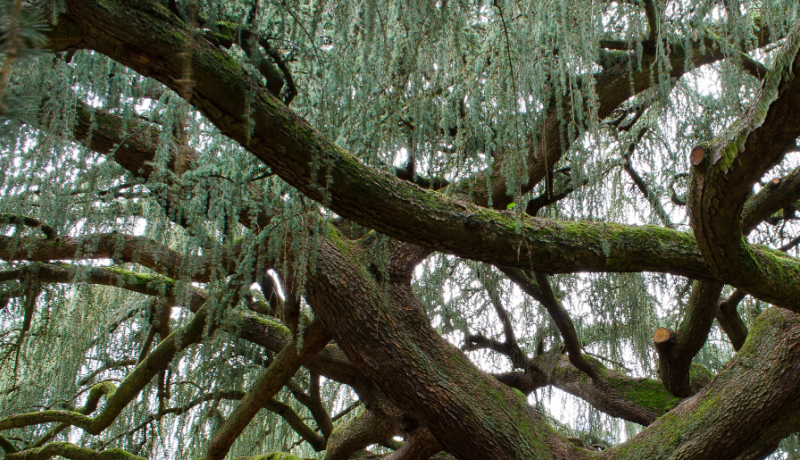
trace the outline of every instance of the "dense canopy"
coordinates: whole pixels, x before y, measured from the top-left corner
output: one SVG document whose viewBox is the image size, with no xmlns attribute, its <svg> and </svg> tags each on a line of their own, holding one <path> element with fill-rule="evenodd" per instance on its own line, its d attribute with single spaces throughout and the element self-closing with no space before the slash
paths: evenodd
<svg viewBox="0 0 800 460">
<path fill-rule="evenodd" d="M 796 0 L 225 0 L 7 0 L 0 7 L 0 450 L 5 459 L 404 459 L 755 459 L 800 457 L 796 432 L 800 431 L 800 146 L 800 3 Z"/>
</svg>

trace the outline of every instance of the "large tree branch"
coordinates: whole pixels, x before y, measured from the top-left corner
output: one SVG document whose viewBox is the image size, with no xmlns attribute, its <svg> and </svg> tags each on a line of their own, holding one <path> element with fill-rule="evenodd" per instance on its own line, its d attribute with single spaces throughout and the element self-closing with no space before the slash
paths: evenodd
<svg viewBox="0 0 800 460">
<path fill-rule="evenodd" d="M 773 451 L 781 439 L 800 427 L 800 357 L 797 347 L 800 343 L 800 317 L 795 313 L 773 307 L 759 317 L 745 345 L 736 356 L 703 391 L 688 399 L 658 419 L 637 437 L 604 452 L 606 458 L 625 459 L 657 458 L 682 458 L 751 459 L 762 458 Z M 728 433 L 738 433 L 736 441 L 732 443 Z"/>
<path fill-rule="evenodd" d="M 97 451 L 77 446 L 68 442 L 54 442 L 41 447 L 25 450 L 20 452 L 7 454 L 5 460 L 46 460 L 57 456 L 72 460 L 146 460 L 145 458 L 131 454 L 120 449 L 111 449 L 103 451 Z"/>
<path fill-rule="evenodd" d="M 600 63 L 604 70 L 592 76 L 593 86 L 597 92 L 597 115 L 600 120 L 611 115 L 620 105 L 631 97 L 652 87 L 655 80 L 669 79 L 671 84 L 692 69 L 727 58 L 720 45 L 709 37 L 692 40 L 675 37 L 669 40 L 669 75 L 660 74 L 661 65 L 657 61 L 658 50 L 653 39 L 643 42 L 643 55 L 637 55 L 634 51 L 609 53 L 601 57 Z M 571 101 L 554 98 L 546 104 L 547 109 L 539 122 L 539 133 L 528 140 L 528 154 L 526 160 L 527 180 L 519 190 L 523 194 L 531 190 L 551 173 L 552 168 L 570 148 L 572 143 L 585 128 L 583 121 L 574 120 L 580 127 L 572 137 L 564 139 L 562 115 L 573 112 Z M 507 180 L 500 165 L 505 160 L 502 156 L 492 169 L 474 177 L 474 184 L 487 184 L 486 174 L 490 176 L 491 189 L 470 190 L 469 195 L 474 203 L 486 207 L 491 202 L 494 209 L 505 209 L 514 199 L 509 190 Z M 466 181 L 461 187 L 468 188 Z"/>
<path fill-rule="evenodd" d="M 620 254 L 625 259 L 634 259 L 637 250 L 646 253 L 654 263 L 638 265 L 632 260 L 618 260 L 629 270 L 654 269 L 659 266 L 664 270 L 696 273 L 702 277 L 703 265 L 690 236 L 672 232 L 653 235 L 649 229 L 590 224 L 561 224 L 543 219 L 524 219 L 521 239 L 512 216 L 452 200 L 362 165 L 353 157 L 314 131 L 310 126 L 267 93 L 261 93 L 251 100 L 251 91 L 246 74 L 227 54 L 199 38 L 198 48 L 192 54 L 195 84 L 191 102 L 225 133 L 242 144 L 291 184 L 308 196 L 328 203 L 335 212 L 399 239 L 500 265 L 522 263 L 519 258 L 529 259 L 536 266 L 547 266 L 554 272 L 583 269 L 608 270 Z M 103 53 L 146 75 L 151 76 L 179 90 L 174 78 L 181 74 L 176 61 L 169 60 L 183 50 L 181 43 L 190 34 L 183 23 L 169 23 L 155 3 L 146 2 L 130 8 L 105 8 L 95 3 L 71 0 L 61 24 L 52 33 L 52 47 L 88 47 Z M 333 182 L 322 191 L 311 179 L 313 175 L 308 164 L 321 154 L 332 167 Z M 242 108 L 249 99 L 254 114 L 249 120 L 255 123 L 251 137 Z M 634 242 L 640 232 L 642 239 L 657 243 L 648 248 Z M 562 258 L 559 249 L 574 255 Z M 70 35 L 75 29 L 83 31 L 84 35 Z M 591 244 L 590 239 L 600 239 L 598 246 Z M 628 89 L 630 80 L 620 77 Z M 520 245 L 523 253 L 516 257 Z M 102 35 L 104 40 L 93 38 Z"/>
<path fill-rule="evenodd" d="M 50 283 L 68 283 L 85 282 L 93 284 L 117 287 L 131 291 L 161 298 L 170 306 L 183 305 L 196 313 L 207 300 L 207 295 L 202 290 L 192 287 L 179 287 L 175 281 L 167 277 L 137 273 L 112 267 L 107 268 L 71 266 L 38 263 L 27 267 L 0 272 L 0 281 L 15 279 L 20 279 L 30 272 L 39 282 Z"/>
<path fill-rule="evenodd" d="M 555 351 L 540 355 L 533 362 L 533 367 L 524 372 L 513 372 L 494 375 L 498 380 L 507 385 L 516 388 L 527 395 L 539 388 L 551 385 L 582 399 L 598 410 L 612 416 L 647 426 L 653 423 L 657 418 L 679 404 L 683 399 L 674 396 L 667 391 L 663 384 L 655 380 L 629 377 L 611 370 L 594 360 L 591 361 L 597 375 L 597 379 L 588 379 L 585 372 L 574 367 L 567 357 Z"/>
<path fill-rule="evenodd" d="M 660 229 L 587 223 L 559 223 L 545 219 L 523 218 L 520 228 L 513 216 L 453 200 L 362 165 L 354 158 L 321 136 L 265 91 L 250 99 L 251 89 L 243 70 L 229 56 L 209 42 L 198 39 L 198 47 L 192 54 L 193 76 L 197 81 L 190 101 L 226 134 L 239 142 L 270 166 L 272 170 L 309 197 L 328 203 L 336 213 L 399 239 L 437 250 L 502 266 L 516 266 L 554 273 L 584 270 L 603 271 L 659 271 L 679 274 L 698 279 L 717 279 L 707 269 L 691 235 Z M 78 0 L 71 0 L 63 21 L 52 33 L 52 47 L 89 47 L 105 54 L 176 89 L 180 89 L 174 80 L 181 74 L 179 66 L 168 58 L 182 52 L 181 42 L 188 38 L 189 32 L 182 23 L 172 23 L 160 13 L 160 6 L 146 2 L 131 8 L 108 8 Z M 323 164 L 330 165 L 333 182 L 321 188 L 310 178 L 327 176 L 313 174 L 308 165 L 321 155 L 326 159 Z M 768 283 L 750 288 L 751 294 L 764 298 L 776 298 L 775 286 Z M 775 258 L 770 251 L 751 247 L 755 255 L 767 259 Z M 617 77 L 629 88 L 629 80 L 622 71 Z M 253 117 L 241 111 L 249 100 Z M 795 303 L 785 298 L 779 303 L 790 308 Z M 255 123 L 252 134 L 247 121 Z M 139 59 L 147 52 L 147 59 Z"/>
<path fill-rule="evenodd" d="M 189 279 L 200 282 L 209 282 L 217 266 L 208 262 L 208 257 L 189 257 L 147 238 L 117 233 L 107 233 L 75 237 L 66 236 L 55 241 L 39 238 L 14 238 L 0 235 L 0 259 L 10 261 L 17 260 L 40 261 L 103 259 L 111 259 L 118 263 L 136 263 L 174 279 Z M 224 274 L 233 273 L 237 267 L 235 261 L 241 248 L 237 246 L 226 250 L 218 259 L 220 271 Z"/>
<path fill-rule="evenodd" d="M 725 281 L 765 301 L 790 308 L 796 308 L 800 297 L 800 261 L 790 257 L 759 252 L 746 242 L 742 228 L 742 210 L 755 182 L 793 148 L 800 133 L 800 114 L 795 109 L 800 102 L 800 59 L 796 59 L 800 45 L 800 22 L 794 27 L 776 57 L 774 67 L 766 77 L 762 88 L 746 113 L 715 141 L 695 148 L 691 155 L 693 167 L 689 201 L 689 208 L 693 229 L 700 249 L 712 272 Z M 766 294 L 764 286 L 781 286 Z"/>
</svg>

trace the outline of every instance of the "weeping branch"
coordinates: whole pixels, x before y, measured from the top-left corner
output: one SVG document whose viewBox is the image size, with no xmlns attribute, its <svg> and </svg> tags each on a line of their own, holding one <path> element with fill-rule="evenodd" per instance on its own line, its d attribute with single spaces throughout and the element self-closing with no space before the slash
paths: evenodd
<svg viewBox="0 0 800 460">
<path fill-rule="evenodd" d="M 180 351 L 201 340 L 206 326 L 207 311 L 200 309 L 188 324 L 165 339 L 126 377 L 116 390 L 111 393 L 108 386 L 101 384 L 98 390 L 94 390 L 96 398 L 92 400 L 92 392 L 88 402 L 93 402 L 93 406 L 87 407 L 95 407 L 100 396 L 107 395 L 106 403 L 103 409 L 96 417 L 92 418 L 80 411 L 54 410 L 12 415 L 0 420 L 0 431 L 15 428 L 52 422 L 59 422 L 78 427 L 91 434 L 98 435 L 111 425 L 127 405 L 138 396 L 147 384 L 162 370 L 167 368 Z"/>
</svg>

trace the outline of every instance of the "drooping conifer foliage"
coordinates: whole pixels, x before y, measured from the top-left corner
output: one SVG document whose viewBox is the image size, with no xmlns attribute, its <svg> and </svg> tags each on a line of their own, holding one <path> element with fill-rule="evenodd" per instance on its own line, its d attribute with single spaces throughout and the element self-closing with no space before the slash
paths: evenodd
<svg viewBox="0 0 800 460">
<path fill-rule="evenodd" d="M 539 459 L 734 459 L 797 458 L 800 426 L 800 158 L 800 2 L 793 0 L 224 0 L 9 0 L 0 5 L 0 448 L 4 459 Z"/>
</svg>

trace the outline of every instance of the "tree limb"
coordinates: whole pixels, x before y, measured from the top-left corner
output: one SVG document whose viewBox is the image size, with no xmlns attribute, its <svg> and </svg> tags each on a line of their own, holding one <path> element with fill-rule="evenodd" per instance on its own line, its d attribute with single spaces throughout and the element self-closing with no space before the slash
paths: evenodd
<svg viewBox="0 0 800 460">
<path fill-rule="evenodd" d="M 57 456 L 73 460 L 146 460 L 145 458 L 134 455 L 120 449 L 111 449 L 99 452 L 89 449 L 76 446 L 68 442 L 54 442 L 41 447 L 34 448 L 15 453 L 7 454 L 5 460 L 47 460 L 53 457 Z"/>
<path fill-rule="evenodd" d="M 225 457 L 233 443 L 247 426 L 258 411 L 262 407 L 277 394 L 302 365 L 308 359 L 323 349 L 330 340 L 330 336 L 320 321 L 313 321 L 302 333 L 302 338 L 292 342 L 283 350 L 279 354 L 265 371 L 261 374 L 248 392 L 210 441 L 205 460 L 219 460 Z"/>
</svg>

